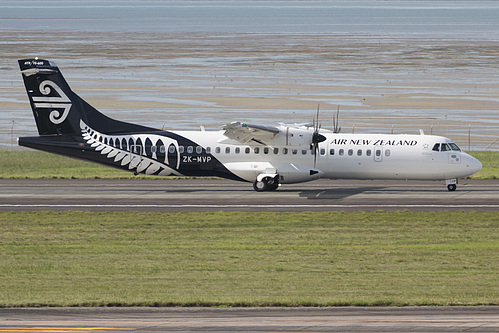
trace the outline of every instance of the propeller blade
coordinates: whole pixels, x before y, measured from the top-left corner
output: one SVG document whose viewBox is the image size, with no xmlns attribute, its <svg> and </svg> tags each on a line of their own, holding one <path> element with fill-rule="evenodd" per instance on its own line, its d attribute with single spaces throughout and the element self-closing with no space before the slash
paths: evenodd
<svg viewBox="0 0 499 333">
<path fill-rule="evenodd" d="M 320 128 L 321 128 L 321 124 L 319 124 L 319 119 L 320 105 L 318 104 L 317 110 L 316 117 L 314 120 L 314 130 L 312 138 L 312 153 L 314 156 L 314 169 L 316 166 L 317 161 L 317 157 L 319 150 L 319 143 L 327 139 L 324 136 L 319 134 Z"/>
<path fill-rule="evenodd" d="M 339 104 L 337 109 L 336 116 L 333 112 L 333 133 L 339 133 L 341 131 L 341 127 L 339 127 L 339 117 L 340 107 Z"/>
<path fill-rule="evenodd" d="M 314 155 L 314 168 L 316 168 L 317 158 L 317 152 L 315 152 Z"/>
</svg>

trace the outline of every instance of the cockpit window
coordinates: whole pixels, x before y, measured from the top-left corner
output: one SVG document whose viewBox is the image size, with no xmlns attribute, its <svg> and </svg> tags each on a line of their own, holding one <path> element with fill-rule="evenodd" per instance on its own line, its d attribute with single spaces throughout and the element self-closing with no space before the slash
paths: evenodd
<svg viewBox="0 0 499 333">
<path fill-rule="evenodd" d="M 458 144 L 453 143 L 449 143 L 450 148 L 454 151 L 461 151 L 461 149 L 456 145 Z"/>
<path fill-rule="evenodd" d="M 442 143 L 441 147 L 441 151 L 450 151 L 451 149 L 446 143 Z"/>
<path fill-rule="evenodd" d="M 451 142 L 452 143 L 435 143 L 432 149 L 434 151 L 443 151 L 441 152 L 448 151 L 461 151 L 461 149 L 455 143 Z"/>
</svg>

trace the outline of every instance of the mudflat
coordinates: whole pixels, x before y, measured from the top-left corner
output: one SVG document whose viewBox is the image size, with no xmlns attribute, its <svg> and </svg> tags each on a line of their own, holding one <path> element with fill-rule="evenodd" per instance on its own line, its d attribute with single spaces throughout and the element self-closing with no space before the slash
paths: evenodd
<svg viewBox="0 0 499 333">
<path fill-rule="evenodd" d="M 17 63 L 18 59 L 38 56 L 56 62 L 74 91 L 108 116 L 157 128 L 174 129 L 197 129 L 202 124 L 208 129 L 217 129 L 222 125 L 235 120 L 263 124 L 311 122 L 318 107 L 321 111 L 322 128 L 331 129 L 332 116 L 339 108 L 342 131 L 361 133 L 418 133 L 421 128 L 424 132 L 451 137 L 465 150 L 499 150 L 499 79 L 496 61 L 499 56 L 499 45 L 490 40 L 363 35 L 323 34 L 251 34 L 179 33 L 70 32 L 60 33 L 47 31 L 40 35 L 32 35 L 25 32 L 3 31 L 0 44 L 5 51 L 0 61 L 0 149 L 18 149 L 15 139 L 20 136 L 37 134 Z"/>
</svg>

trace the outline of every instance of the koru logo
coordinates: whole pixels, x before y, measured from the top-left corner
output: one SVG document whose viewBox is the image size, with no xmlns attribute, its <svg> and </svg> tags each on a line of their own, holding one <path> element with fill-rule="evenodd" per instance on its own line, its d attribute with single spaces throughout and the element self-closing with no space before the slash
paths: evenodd
<svg viewBox="0 0 499 333">
<path fill-rule="evenodd" d="M 40 83 L 39 88 L 40 93 L 46 97 L 33 97 L 34 104 L 35 108 L 39 108 L 52 109 L 49 115 L 50 121 L 55 124 L 59 124 L 63 122 L 67 117 L 69 113 L 72 104 L 70 100 L 64 93 L 60 87 L 53 82 L 48 80 L 46 80 Z M 48 96 L 51 92 L 53 88 L 59 96 L 53 96 L 55 97 Z M 53 108 L 64 109 L 62 116 L 59 110 L 55 110 Z"/>
</svg>

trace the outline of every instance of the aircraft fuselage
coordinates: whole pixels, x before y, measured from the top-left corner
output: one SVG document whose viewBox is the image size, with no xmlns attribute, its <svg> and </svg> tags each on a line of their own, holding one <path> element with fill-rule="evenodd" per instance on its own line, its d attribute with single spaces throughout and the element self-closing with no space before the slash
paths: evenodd
<svg viewBox="0 0 499 333">
<path fill-rule="evenodd" d="M 270 126 L 234 122 L 224 125 L 220 131 L 165 131 L 112 119 L 104 115 L 91 106 L 72 91 L 56 65 L 50 61 L 35 59 L 25 59 L 19 63 L 32 109 L 40 136 L 18 138 L 19 145 L 91 161 L 141 174 L 165 176 L 214 176 L 251 182 L 257 191 L 276 190 L 280 184 L 305 182 L 320 178 L 345 179 L 391 179 L 446 180 L 449 190 L 455 190 L 457 179 L 475 173 L 481 169 L 481 162 L 463 152 L 448 138 L 430 135 L 384 134 L 344 134 L 320 129 L 319 123 Z"/>
</svg>

